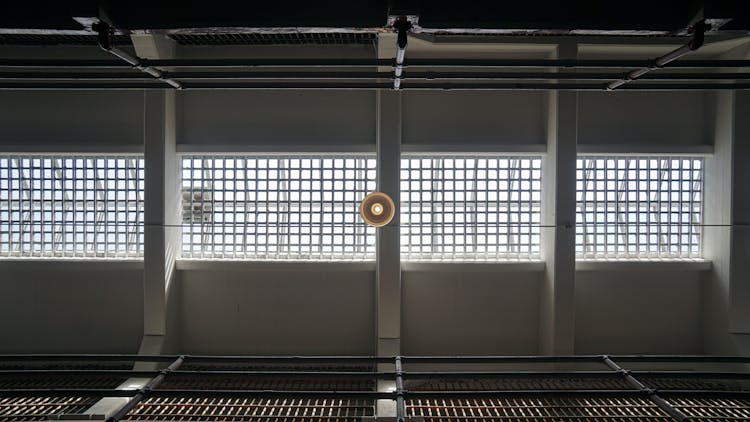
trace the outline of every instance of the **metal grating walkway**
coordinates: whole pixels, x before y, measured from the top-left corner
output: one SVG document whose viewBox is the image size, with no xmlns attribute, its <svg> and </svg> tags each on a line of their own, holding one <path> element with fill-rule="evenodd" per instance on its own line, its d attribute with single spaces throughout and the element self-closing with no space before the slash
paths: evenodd
<svg viewBox="0 0 750 422">
<path fill-rule="evenodd" d="M 356 421 L 387 417 L 402 421 L 715 421 L 750 421 L 750 357 L 682 356 L 436 357 L 233 357 L 100 355 L 17 355 L 0 357 L 0 421 L 71 420 L 106 418 L 108 422 L 127 421 Z M 106 415 L 89 415 L 102 398 L 119 398 Z M 386 414 L 378 414 L 378 409 L 392 409 Z"/>
</svg>

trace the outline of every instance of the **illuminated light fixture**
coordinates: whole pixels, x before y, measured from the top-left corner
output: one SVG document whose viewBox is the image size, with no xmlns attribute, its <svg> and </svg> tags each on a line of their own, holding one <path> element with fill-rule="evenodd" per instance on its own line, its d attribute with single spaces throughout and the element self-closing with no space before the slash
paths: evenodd
<svg viewBox="0 0 750 422">
<path fill-rule="evenodd" d="M 392 220 L 395 215 L 395 205 L 392 199 L 384 193 L 380 192 L 373 192 L 366 196 L 362 201 L 360 205 L 359 212 L 366 224 L 375 227 L 381 227 L 386 225 Z"/>
</svg>

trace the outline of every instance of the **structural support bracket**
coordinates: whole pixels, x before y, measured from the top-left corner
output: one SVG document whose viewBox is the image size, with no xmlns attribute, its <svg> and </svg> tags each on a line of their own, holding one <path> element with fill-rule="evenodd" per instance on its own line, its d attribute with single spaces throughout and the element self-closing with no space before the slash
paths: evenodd
<svg viewBox="0 0 750 422">
<path fill-rule="evenodd" d="M 706 29 L 710 26 L 703 21 L 700 21 L 691 28 L 693 32 L 693 37 L 690 42 L 681 47 L 654 60 L 652 65 L 630 72 L 621 79 L 611 82 L 607 87 L 607 91 L 611 91 L 621 86 L 639 78 L 652 70 L 663 68 L 667 64 L 687 54 L 700 48 L 704 43 Z"/>
<path fill-rule="evenodd" d="M 99 46 L 104 50 L 123 60 L 128 63 L 134 68 L 143 72 L 151 76 L 156 79 L 164 82 L 176 89 L 182 89 L 182 85 L 178 81 L 165 77 L 164 73 L 159 69 L 145 64 L 145 61 L 113 45 L 111 38 L 113 30 L 109 25 L 103 22 L 98 22 L 91 27 L 97 32 Z"/>
<path fill-rule="evenodd" d="M 400 16 L 395 21 L 393 25 L 394 30 L 397 32 L 397 40 L 396 61 L 394 69 L 394 77 L 393 90 L 400 90 L 401 78 L 403 73 L 406 48 L 408 41 L 408 32 L 412 27 L 411 22 L 404 16 Z"/>
</svg>

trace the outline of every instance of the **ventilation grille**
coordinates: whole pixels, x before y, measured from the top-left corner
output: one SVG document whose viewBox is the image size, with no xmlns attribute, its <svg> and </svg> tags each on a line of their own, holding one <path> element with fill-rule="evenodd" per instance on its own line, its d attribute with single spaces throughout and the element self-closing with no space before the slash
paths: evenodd
<svg viewBox="0 0 750 422">
<path fill-rule="evenodd" d="M 376 33 L 246 33 L 244 34 L 174 34 L 169 36 L 182 45 L 370 45 L 376 42 Z"/>
<path fill-rule="evenodd" d="M 98 45 L 97 35 L 85 35 L 81 34 L 77 35 L 55 34 L 0 34 L 0 45 L 33 45 L 37 46 L 46 45 Z M 131 44 L 130 36 L 125 35 L 116 35 L 112 37 L 112 42 L 116 45 Z"/>
</svg>

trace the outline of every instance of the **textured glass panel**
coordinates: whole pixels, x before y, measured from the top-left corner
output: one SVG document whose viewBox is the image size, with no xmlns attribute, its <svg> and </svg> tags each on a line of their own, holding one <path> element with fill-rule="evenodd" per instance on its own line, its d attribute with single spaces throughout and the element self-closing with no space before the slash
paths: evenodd
<svg viewBox="0 0 750 422">
<path fill-rule="evenodd" d="M 182 160 L 183 218 L 182 243 L 182 258 L 221 258 L 259 260 L 373 260 L 375 256 L 375 230 L 363 223 L 358 211 L 359 204 L 366 194 L 374 190 L 376 181 L 375 160 L 372 156 L 318 156 L 265 155 L 261 156 L 184 156 Z"/>
<path fill-rule="evenodd" d="M 577 158 L 576 254 L 580 259 L 601 259 L 702 258 L 701 237 L 704 159 L 693 157 L 624 156 L 619 157 L 592 156 Z"/>
<path fill-rule="evenodd" d="M 482 156 L 435 156 L 412 156 L 401 160 L 401 259 L 409 261 L 491 261 L 515 259 L 540 259 L 541 180 L 541 157 Z"/>
<path fill-rule="evenodd" d="M 143 196 L 144 160 L 138 156 L 67 156 L 13 155 L 0 157 L 0 256 L 8 257 L 79 258 L 119 258 L 140 257 L 143 253 L 143 237 L 144 205 Z"/>
</svg>

